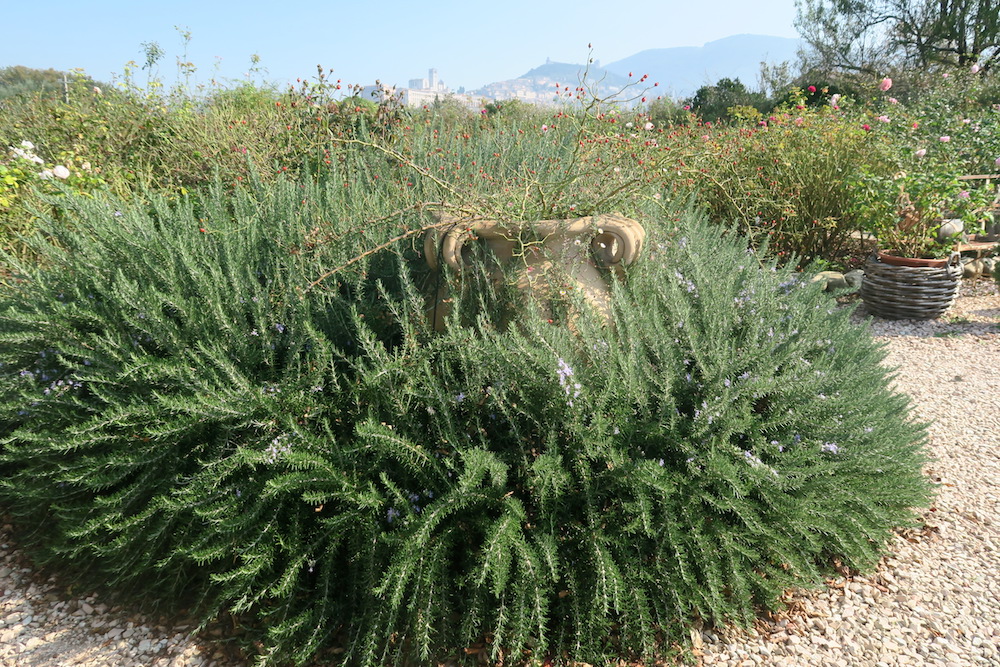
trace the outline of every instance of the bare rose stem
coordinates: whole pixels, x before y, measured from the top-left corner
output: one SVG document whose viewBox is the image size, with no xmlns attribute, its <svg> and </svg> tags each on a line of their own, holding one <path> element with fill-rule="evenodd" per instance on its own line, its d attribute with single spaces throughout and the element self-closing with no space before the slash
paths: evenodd
<svg viewBox="0 0 1000 667">
<path fill-rule="evenodd" d="M 329 277 L 367 257 L 408 238 L 422 234 L 429 230 L 454 226 L 462 220 L 452 218 L 447 220 L 424 225 L 415 229 L 409 230 L 354 257 L 346 262 L 327 272 L 305 287 L 302 291 L 303 293 L 311 289 Z M 410 206 L 405 207 L 383 217 L 368 221 L 370 223 L 382 222 L 410 210 L 423 210 L 429 208 L 446 208 L 460 211 L 471 216 L 475 213 L 470 209 L 460 207 L 441 202 L 419 202 Z"/>
</svg>

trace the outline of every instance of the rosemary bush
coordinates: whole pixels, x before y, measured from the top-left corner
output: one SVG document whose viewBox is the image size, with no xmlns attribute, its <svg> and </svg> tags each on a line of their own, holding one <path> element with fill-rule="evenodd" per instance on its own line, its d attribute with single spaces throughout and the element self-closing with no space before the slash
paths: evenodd
<svg viewBox="0 0 1000 667">
<path fill-rule="evenodd" d="M 907 400 L 890 391 L 880 349 L 808 282 L 747 252 L 742 241 L 685 214 L 677 222 L 661 212 L 648 215 L 649 251 L 613 291 L 613 327 L 578 306 L 571 326 L 553 326 L 529 303 L 508 328 L 488 305 L 504 294 L 456 292 L 460 307 L 445 334 L 428 330 L 416 267 L 406 247 L 350 259 L 390 238 L 405 214 L 368 227 L 363 243 L 350 212 L 361 206 L 375 218 L 391 210 L 391 196 L 283 181 L 226 197 L 219 191 L 171 205 L 154 197 L 150 208 L 73 197 L 72 226 L 49 226 L 33 243 L 40 265 L 16 265 L 15 281 L 0 294 L 0 495 L 42 560 L 162 599 L 187 601 L 195 590 L 204 619 L 229 612 L 260 631 L 262 660 L 304 662 L 335 646 L 348 664 L 395 664 L 461 655 L 464 647 L 483 646 L 493 660 L 654 658 L 682 639 L 689 622 L 750 622 L 757 605 L 774 606 L 786 588 L 818 584 L 836 561 L 858 568 L 873 566 L 893 526 L 907 523 L 930 490 L 920 471 L 924 430 L 906 419 Z M 312 287 L 319 275 L 348 266 Z"/>
</svg>

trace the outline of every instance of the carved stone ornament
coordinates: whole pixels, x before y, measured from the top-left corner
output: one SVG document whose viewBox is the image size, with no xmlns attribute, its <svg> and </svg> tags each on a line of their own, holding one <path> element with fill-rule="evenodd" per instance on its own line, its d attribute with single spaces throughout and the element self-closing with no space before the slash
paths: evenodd
<svg viewBox="0 0 1000 667">
<path fill-rule="evenodd" d="M 611 316 L 610 295 L 606 275 L 623 275 L 623 268 L 634 262 L 639 255 L 645 238 L 645 229 L 637 221 L 615 214 L 605 214 L 571 219 L 522 222 L 500 222 L 489 220 L 455 218 L 451 228 L 439 226 L 427 233 L 424 240 L 424 255 L 431 269 L 440 270 L 446 265 L 458 280 L 468 268 L 469 242 L 485 243 L 498 263 L 518 263 L 517 288 L 543 302 L 553 289 L 564 295 L 570 290 L 579 290 L 587 302 L 610 323 Z M 430 305 L 429 314 L 436 330 L 442 330 L 450 308 L 449 285 L 441 285 Z M 492 278 L 503 279 L 503 270 L 497 265 Z M 450 219 L 445 217 L 440 221 L 447 223 Z"/>
</svg>

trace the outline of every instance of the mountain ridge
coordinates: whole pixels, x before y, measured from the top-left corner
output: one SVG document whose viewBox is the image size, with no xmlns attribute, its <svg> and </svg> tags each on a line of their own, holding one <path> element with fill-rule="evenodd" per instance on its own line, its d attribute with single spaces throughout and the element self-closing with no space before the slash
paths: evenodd
<svg viewBox="0 0 1000 667">
<path fill-rule="evenodd" d="M 578 86 L 583 73 L 587 69 L 588 81 L 600 82 L 599 89 L 602 94 L 636 81 L 643 75 L 648 75 L 647 82 L 658 82 L 663 93 L 678 97 L 689 97 L 701 86 L 713 84 L 722 78 L 738 79 L 750 88 L 755 86 L 761 63 L 766 62 L 772 65 L 795 60 L 803 40 L 762 35 L 740 34 L 715 40 L 698 47 L 670 47 L 645 50 L 606 65 L 547 62 L 516 78 L 487 84 L 475 92 L 494 95 L 515 90 L 528 91 L 539 97 L 554 96 L 554 82 L 572 89 Z"/>
<path fill-rule="evenodd" d="M 645 50 L 605 66 L 609 71 L 620 74 L 632 71 L 647 74 L 669 92 L 679 96 L 690 96 L 701 86 L 714 84 L 721 78 L 739 79 L 749 88 L 754 87 L 762 62 L 773 64 L 795 60 L 803 43 L 798 39 L 746 34 L 740 34 L 709 42 L 701 47 L 677 47 Z"/>
</svg>

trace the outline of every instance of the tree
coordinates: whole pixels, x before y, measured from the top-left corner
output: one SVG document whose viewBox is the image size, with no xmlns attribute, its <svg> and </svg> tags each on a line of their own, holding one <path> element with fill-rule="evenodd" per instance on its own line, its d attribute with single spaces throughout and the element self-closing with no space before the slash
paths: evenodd
<svg viewBox="0 0 1000 667">
<path fill-rule="evenodd" d="M 878 75 L 896 69 L 928 70 L 938 66 L 970 66 L 976 64 L 985 69 L 1000 61 L 1000 4 L 993 0 L 796 0 L 797 16 L 795 25 L 813 52 L 806 55 L 817 67 Z"/>
<path fill-rule="evenodd" d="M 658 127 L 664 127 L 674 125 L 681 125 L 689 122 L 689 112 L 683 108 L 680 102 L 670 97 L 661 97 L 649 102 L 647 109 L 647 113 L 651 121 Z"/>
<path fill-rule="evenodd" d="M 113 86 L 91 79 L 82 69 L 76 69 L 65 72 L 53 69 L 36 69 L 18 65 L 0 68 L 0 101 L 12 99 L 19 96 L 26 97 L 42 96 L 48 98 L 66 99 L 75 92 L 92 90 L 96 86 L 113 94 Z"/>
<path fill-rule="evenodd" d="M 750 91 L 739 79 L 722 78 L 714 85 L 700 87 L 690 101 L 691 109 L 704 120 L 711 121 L 729 119 L 729 109 L 736 106 L 748 106 L 756 108 L 760 111 L 766 111 L 769 107 L 768 100 L 763 93 Z"/>
<path fill-rule="evenodd" d="M 52 69 L 44 70 L 30 68 L 18 65 L 0 69 L 0 99 L 5 99 L 21 94 L 29 95 L 38 93 L 45 94 L 55 94 L 63 92 L 66 73 Z"/>
</svg>

